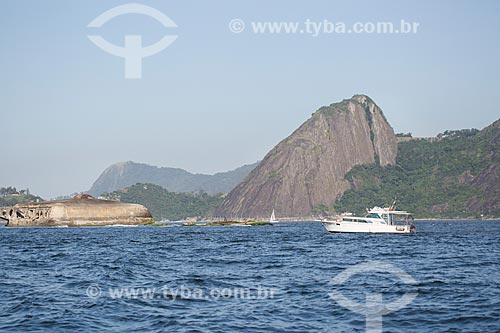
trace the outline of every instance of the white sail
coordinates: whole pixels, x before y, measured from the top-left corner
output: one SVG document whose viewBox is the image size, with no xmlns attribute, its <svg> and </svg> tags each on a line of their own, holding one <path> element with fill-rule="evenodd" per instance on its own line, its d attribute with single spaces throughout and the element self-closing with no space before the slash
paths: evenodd
<svg viewBox="0 0 500 333">
<path fill-rule="evenodd" d="M 270 218 L 270 222 L 278 222 L 275 217 L 275 212 L 273 208 L 273 210 Z"/>
</svg>

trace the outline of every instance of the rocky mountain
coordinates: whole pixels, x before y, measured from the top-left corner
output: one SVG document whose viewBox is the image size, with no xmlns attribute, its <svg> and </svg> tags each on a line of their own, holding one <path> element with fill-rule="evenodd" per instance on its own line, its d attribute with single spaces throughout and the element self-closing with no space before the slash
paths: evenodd
<svg viewBox="0 0 500 333">
<path fill-rule="evenodd" d="M 405 140 L 399 143 L 396 165 L 384 168 L 374 165 L 365 165 L 356 167 L 347 174 L 346 178 L 351 184 L 351 189 L 345 192 L 332 209 L 338 212 L 348 211 L 362 213 L 368 207 L 390 203 L 397 197 L 400 208 L 413 212 L 416 217 L 459 218 L 500 217 L 500 119 L 495 122 L 481 131 L 473 129 L 446 131 L 435 138 Z"/>
<path fill-rule="evenodd" d="M 97 197 L 102 194 L 112 192 L 139 183 L 149 183 L 159 185 L 172 192 L 196 192 L 203 191 L 210 194 L 223 193 L 227 193 L 239 183 L 257 164 L 246 165 L 231 171 L 218 173 L 213 175 L 197 174 L 193 174 L 182 169 L 165 167 L 158 167 L 145 164 L 135 163 L 130 161 L 113 164 L 104 171 L 93 184 L 91 188 L 87 193 Z"/>
<path fill-rule="evenodd" d="M 289 136 L 272 149 L 258 166 L 237 186 L 229 193 L 216 212 L 218 216 L 266 217 L 275 209 L 277 216 L 301 216 L 310 214 L 315 207 L 332 206 L 341 195 L 353 185 L 344 177 L 354 166 L 366 164 L 392 165 L 396 162 L 397 146 L 395 134 L 379 107 L 366 95 L 356 95 L 351 98 L 319 109 L 311 117 Z"/>
</svg>

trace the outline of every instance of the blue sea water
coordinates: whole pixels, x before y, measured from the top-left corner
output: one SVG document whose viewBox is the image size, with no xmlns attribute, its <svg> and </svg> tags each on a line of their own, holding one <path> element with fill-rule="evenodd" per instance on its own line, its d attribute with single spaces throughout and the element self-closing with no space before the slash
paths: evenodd
<svg viewBox="0 0 500 333">
<path fill-rule="evenodd" d="M 396 301 L 408 292 L 419 293 L 410 305 L 382 317 L 383 332 L 500 332 L 500 221 L 416 221 L 417 235 L 327 234 L 319 223 L 283 223 L 276 226 L 235 227 L 134 227 L 68 228 L 0 228 L 0 332 L 106 332 L 365 332 L 365 316 L 340 306 L 329 294 L 334 290 L 359 303 L 366 302 L 366 293 L 382 293 L 383 302 Z M 360 272 L 341 284 L 332 284 L 332 280 L 346 269 L 360 263 L 376 265 L 375 260 L 391 264 L 410 275 L 417 284 L 406 284 L 390 273 Z M 246 298 L 237 293 L 241 290 L 249 293 Z M 120 297 L 119 290 L 126 290 Z"/>
</svg>

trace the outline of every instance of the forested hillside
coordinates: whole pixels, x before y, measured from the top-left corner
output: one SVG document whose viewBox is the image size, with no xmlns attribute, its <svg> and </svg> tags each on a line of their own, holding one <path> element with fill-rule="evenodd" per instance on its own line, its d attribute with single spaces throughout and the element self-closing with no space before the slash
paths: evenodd
<svg viewBox="0 0 500 333">
<path fill-rule="evenodd" d="M 345 192 L 335 204 L 334 210 L 338 212 L 348 211 L 362 213 L 367 207 L 387 205 L 397 198 L 399 208 L 414 212 L 417 217 L 500 217 L 500 120 L 480 131 L 475 130 L 447 131 L 439 135 L 437 140 L 412 140 L 399 143 L 396 166 L 365 165 L 359 166 L 350 171 L 346 176 L 353 188 Z"/>
</svg>

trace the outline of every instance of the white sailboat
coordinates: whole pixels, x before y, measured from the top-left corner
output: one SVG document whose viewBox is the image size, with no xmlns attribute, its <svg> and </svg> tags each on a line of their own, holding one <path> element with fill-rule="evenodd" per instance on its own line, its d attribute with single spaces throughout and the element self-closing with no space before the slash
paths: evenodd
<svg viewBox="0 0 500 333">
<path fill-rule="evenodd" d="M 269 222 L 271 223 L 275 223 L 280 221 L 276 220 L 275 214 L 275 210 L 273 209 Z"/>
</svg>

